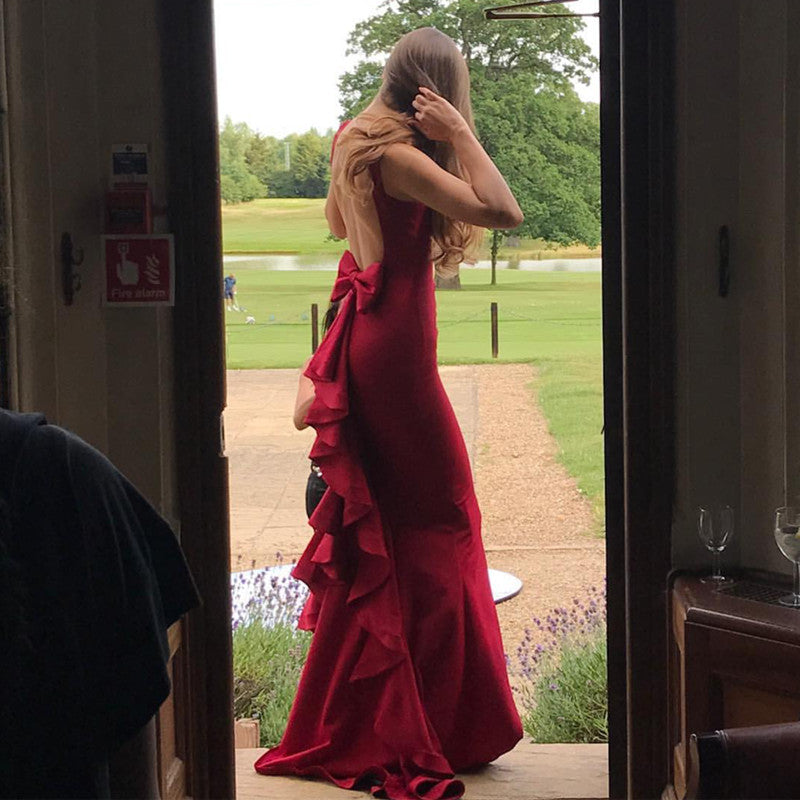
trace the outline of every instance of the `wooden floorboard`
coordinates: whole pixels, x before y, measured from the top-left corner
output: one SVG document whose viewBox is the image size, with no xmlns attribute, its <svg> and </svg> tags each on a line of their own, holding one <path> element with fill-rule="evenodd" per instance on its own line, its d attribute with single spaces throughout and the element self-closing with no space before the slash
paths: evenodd
<svg viewBox="0 0 800 800">
<path fill-rule="evenodd" d="M 564 744 L 542 745 L 521 742 L 514 750 L 479 772 L 462 777 L 467 788 L 464 800 L 596 800 L 608 797 L 607 784 L 608 780 L 607 749 L 605 745 Z M 253 763 L 264 749 L 238 749 L 236 753 L 237 800 L 346 800 L 353 797 L 362 800 L 371 796 L 367 793 L 343 790 L 326 783 L 286 777 L 260 776 L 253 769 Z"/>
</svg>

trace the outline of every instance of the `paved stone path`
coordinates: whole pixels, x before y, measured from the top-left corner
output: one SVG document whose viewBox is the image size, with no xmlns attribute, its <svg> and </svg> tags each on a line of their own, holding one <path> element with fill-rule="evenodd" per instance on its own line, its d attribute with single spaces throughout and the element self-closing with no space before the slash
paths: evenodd
<svg viewBox="0 0 800 800">
<path fill-rule="evenodd" d="M 552 607 L 570 606 L 573 598 L 583 597 L 588 586 L 603 583 L 605 542 L 592 534 L 596 524 L 588 501 L 558 460 L 558 449 L 536 400 L 536 376 L 529 364 L 492 364 L 441 367 L 441 376 L 463 431 L 472 462 L 476 490 L 483 517 L 483 539 L 490 567 L 510 572 L 524 581 L 521 595 L 497 607 L 506 650 L 512 657 L 533 617 L 544 617 Z M 304 512 L 304 491 L 309 467 L 307 455 L 313 441 L 314 431 L 295 431 L 291 421 L 298 374 L 297 370 L 253 370 L 228 372 L 228 409 L 225 416 L 231 491 L 231 567 L 233 571 L 273 565 L 279 552 L 286 561 L 297 560 L 311 535 Z"/>
</svg>

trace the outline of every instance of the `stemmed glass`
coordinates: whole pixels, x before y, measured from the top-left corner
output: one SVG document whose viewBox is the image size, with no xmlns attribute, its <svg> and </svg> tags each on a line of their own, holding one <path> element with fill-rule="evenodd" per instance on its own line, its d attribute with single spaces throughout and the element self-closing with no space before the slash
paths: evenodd
<svg viewBox="0 0 800 800">
<path fill-rule="evenodd" d="M 779 548 L 784 556 L 793 563 L 793 593 L 779 598 L 779 604 L 795 608 L 800 608 L 800 508 L 787 506 L 778 508 L 775 515 L 774 535 Z"/>
<path fill-rule="evenodd" d="M 717 506 L 699 507 L 698 512 L 698 532 L 700 539 L 704 545 L 712 554 L 712 574 L 701 580 L 705 583 L 712 583 L 719 585 L 726 582 L 730 579 L 722 575 L 721 566 L 721 555 L 733 535 L 734 529 L 734 511 L 729 505 L 715 505 Z"/>
</svg>

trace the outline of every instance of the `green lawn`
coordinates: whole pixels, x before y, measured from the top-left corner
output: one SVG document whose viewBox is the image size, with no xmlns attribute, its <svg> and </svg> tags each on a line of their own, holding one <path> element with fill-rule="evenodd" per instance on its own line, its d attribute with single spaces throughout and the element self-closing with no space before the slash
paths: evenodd
<svg viewBox="0 0 800 800">
<path fill-rule="evenodd" d="M 561 451 L 562 461 L 592 502 L 600 521 L 603 509 L 601 326 L 600 274 L 587 273 L 538 273 L 510 270 L 498 271 L 498 286 L 491 287 L 487 270 L 462 270 L 462 291 L 437 293 L 440 363 L 451 364 L 491 362 L 490 302 L 497 301 L 499 312 L 499 361 L 534 363 L 539 369 L 539 399 Z M 323 314 L 335 273 L 315 271 L 267 271 L 236 265 L 238 301 L 257 322 L 246 326 L 244 313 L 226 312 L 228 367 L 233 368 L 299 367 L 310 353 L 310 304 L 316 302 Z"/>
<path fill-rule="evenodd" d="M 289 198 L 285 199 L 263 199 L 235 205 L 222 205 L 223 233 L 223 252 L 230 253 L 341 253 L 342 243 L 328 238 L 328 230 L 324 215 L 324 199 Z"/>
<path fill-rule="evenodd" d="M 324 199 L 271 198 L 233 205 L 222 205 L 223 251 L 227 253 L 289 253 L 294 254 L 341 253 L 342 243 L 329 238 L 327 225 L 324 216 Z M 498 256 L 502 259 L 523 259 L 599 257 L 600 251 L 580 246 L 555 248 L 540 240 L 523 239 L 517 247 L 502 247 Z M 480 258 L 488 258 L 489 237 L 487 236 L 480 254 Z"/>
</svg>

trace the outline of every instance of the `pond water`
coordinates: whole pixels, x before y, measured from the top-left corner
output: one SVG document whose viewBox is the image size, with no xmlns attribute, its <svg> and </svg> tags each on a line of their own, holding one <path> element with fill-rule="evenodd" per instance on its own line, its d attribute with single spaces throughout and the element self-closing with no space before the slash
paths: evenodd
<svg viewBox="0 0 800 800">
<path fill-rule="evenodd" d="M 223 255 L 223 264 L 226 271 L 237 269 L 256 269 L 277 271 L 320 270 L 336 271 L 340 257 L 333 255 L 254 255 Z M 580 259 L 504 260 L 498 260 L 498 269 L 516 269 L 524 271 L 547 272 L 601 272 L 601 258 L 585 258 Z M 491 265 L 487 259 L 471 265 L 463 264 L 461 269 L 489 269 Z"/>
</svg>

